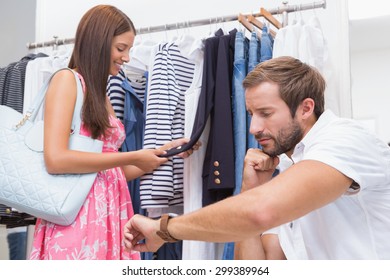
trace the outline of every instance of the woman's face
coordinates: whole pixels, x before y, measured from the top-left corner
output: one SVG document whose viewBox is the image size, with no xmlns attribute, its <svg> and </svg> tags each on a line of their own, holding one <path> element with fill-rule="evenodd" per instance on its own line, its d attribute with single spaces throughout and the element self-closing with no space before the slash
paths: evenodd
<svg viewBox="0 0 390 280">
<path fill-rule="evenodd" d="M 110 69 L 109 73 L 114 76 L 118 74 L 124 62 L 129 62 L 129 52 L 133 44 L 135 36 L 134 32 L 130 31 L 129 31 L 114 37 L 112 42 L 111 53 L 111 58 Z"/>
</svg>

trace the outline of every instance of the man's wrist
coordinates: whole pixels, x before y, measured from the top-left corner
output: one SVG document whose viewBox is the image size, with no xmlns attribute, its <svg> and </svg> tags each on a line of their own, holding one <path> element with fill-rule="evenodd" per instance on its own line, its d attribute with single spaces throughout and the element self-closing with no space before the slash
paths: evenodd
<svg viewBox="0 0 390 280">
<path fill-rule="evenodd" d="M 180 240 L 175 238 L 170 234 L 168 230 L 168 226 L 169 220 L 178 215 L 172 214 L 164 214 L 161 216 L 160 223 L 160 230 L 159 230 L 155 233 L 162 239 L 166 242 L 172 243 L 180 241 Z"/>
</svg>

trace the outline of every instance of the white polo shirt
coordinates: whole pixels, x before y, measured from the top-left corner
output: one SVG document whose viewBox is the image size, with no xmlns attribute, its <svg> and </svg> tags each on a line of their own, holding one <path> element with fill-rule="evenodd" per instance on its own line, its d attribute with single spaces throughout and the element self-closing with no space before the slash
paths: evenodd
<svg viewBox="0 0 390 280">
<path fill-rule="evenodd" d="M 359 187 L 356 191 L 352 188 L 337 200 L 290 223 L 279 227 L 279 239 L 287 259 L 328 259 L 332 260 L 343 259 L 390 259 L 390 148 L 355 121 L 336 117 L 331 111 L 326 110 L 304 138 L 295 148 L 292 158 L 295 163 L 304 160 L 314 160 L 322 162 L 335 168 L 356 182 Z"/>
</svg>

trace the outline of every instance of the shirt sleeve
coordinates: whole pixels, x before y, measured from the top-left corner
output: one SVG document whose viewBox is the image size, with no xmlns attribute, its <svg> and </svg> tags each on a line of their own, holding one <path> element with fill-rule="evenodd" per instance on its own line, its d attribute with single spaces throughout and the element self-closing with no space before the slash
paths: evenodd
<svg viewBox="0 0 390 280">
<path fill-rule="evenodd" d="M 351 179 L 362 189 L 368 186 L 372 188 L 379 188 L 385 184 L 389 177 L 390 163 L 390 149 L 375 136 L 358 125 L 351 122 L 346 123 L 337 123 L 333 124 L 332 133 L 323 133 L 319 132 L 315 140 L 305 147 L 305 152 L 302 160 L 316 160 L 324 163 L 336 169 Z M 354 191 L 351 187 L 350 192 Z"/>
</svg>

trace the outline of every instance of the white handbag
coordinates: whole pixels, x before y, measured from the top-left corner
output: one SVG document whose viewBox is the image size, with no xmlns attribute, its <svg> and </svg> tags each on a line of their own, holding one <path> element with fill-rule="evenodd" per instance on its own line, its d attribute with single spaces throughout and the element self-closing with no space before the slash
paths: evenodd
<svg viewBox="0 0 390 280">
<path fill-rule="evenodd" d="M 97 173 L 79 174 L 68 174 L 54 175 L 47 173 L 43 155 L 43 121 L 35 121 L 38 112 L 44 100 L 51 77 L 37 96 L 32 106 L 24 116 L 12 108 L 1 105 L 0 110 L 0 203 L 14 208 L 39 218 L 61 225 L 69 225 L 74 221 L 90 190 L 96 177 Z M 75 72 L 70 69 L 66 68 L 74 73 L 77 84 L 77 98 L 72 123 L 73 132 L 70 136 L 69 149 L 100 153 L 104 142 L 79 134 L 81 122 L 81 109 L 83 101 L 83 93 L 80 80 Z"/>
</svg>

